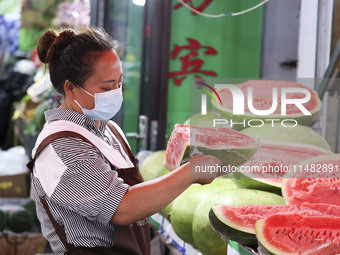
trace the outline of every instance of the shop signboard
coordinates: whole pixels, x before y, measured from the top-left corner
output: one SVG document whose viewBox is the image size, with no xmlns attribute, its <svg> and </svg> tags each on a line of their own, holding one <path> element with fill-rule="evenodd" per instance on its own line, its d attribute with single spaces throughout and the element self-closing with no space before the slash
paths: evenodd
<svg viewBox="0 0 340 255">
<path fill-rule="evenodd" d="M 203 81 L 210 78 L 243 78 L 245 77 L 255 79 L 259 77 L 260 67 L 261 44 L 262 30 L 262 16 L 263 8 L 261 7 L 253 11 L 237 16 L 225 16 L 218 18 L 212 18 L 200 15 L 190 10 L 184 6 L 177 0 L 173 0 L 170 54 L 168 97 L 167 124 L 167 134 L 169 135 L 176 123 L 182 123 L 190 117 L 190 85 L 193 80 L 199 80 Z M 198 11 L 203 13 L 216 14 L 225 13 L 229 11 L 238 12 L 249 8 L 261 2 L 262 1 L 230 0 L 223 1 L 203 0 L 196 1 L 190 0 L 186 0 L 183 2 Z"/>
</svg>

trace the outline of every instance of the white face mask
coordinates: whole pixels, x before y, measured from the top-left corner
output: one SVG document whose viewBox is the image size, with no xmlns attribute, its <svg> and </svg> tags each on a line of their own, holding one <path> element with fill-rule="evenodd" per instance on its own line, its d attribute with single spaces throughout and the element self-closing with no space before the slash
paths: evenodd
<svg viewBox="0 0 340 255">
<path fill-rule="evenodd" d="M 80 104 L 75 100 L 76 104 L 80 107 L 84 115 L 85 115 L 95 120 L 108 120 L 112 118 L 120 109 L 123 101 L 122 88 L 122 87 L 105 92 L 100 93 L 96 93 L 93 95 L 81 87 L 79 86 L 80 90 L 81 89 L 86 93 L 95 98 L 95 106 L 92 110 L 88 109 L 82 108 Z"/>
</svg>

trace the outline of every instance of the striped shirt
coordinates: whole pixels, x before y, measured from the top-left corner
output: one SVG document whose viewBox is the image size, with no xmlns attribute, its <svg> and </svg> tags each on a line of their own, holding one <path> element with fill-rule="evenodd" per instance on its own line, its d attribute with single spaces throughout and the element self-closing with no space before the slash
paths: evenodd
<svg viewBox="0 0 340 255">
<path fill-rule="evenodd" d="M 45 147 L 36 160 L 32 180 L 32 196 L 36 203 L 38 217 L 41 223 L 42 234 L 49 242 L 55 254 L 63 254 L 66 250 L 56 233 L 40 201 L 39 197 L 44 197 L 54 218 L 64 229 L 67 237 L 67 242 L 77 246 L 91 247 L 100 246 L 109 247 L 113 245 L 114 239 L 114 225 L 110 220 L 117 208 L 122 198 L 130 186 L 126 184 L 117 176 L 117 172 L 111 169 L 110 164 L 100 152 L 90 144 L 77 137 L 63 137 L 55 140 Z M 109 135 L 105 128 L 107 121 L 101 121 L 99 129 L 95 124 L 94 120 L 84 115 L 71 110 L 58 108 L 45 112 L 45 118 L 48 123 L 59 120 L 71 121 L 87 129 L 120 151 L 120 146 L 113 137 Z"/>
</svg>

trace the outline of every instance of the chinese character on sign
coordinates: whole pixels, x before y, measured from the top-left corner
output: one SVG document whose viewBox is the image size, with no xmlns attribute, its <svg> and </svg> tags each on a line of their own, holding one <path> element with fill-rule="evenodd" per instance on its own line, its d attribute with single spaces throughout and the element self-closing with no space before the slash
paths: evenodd
<svg viewBox="0 0 340 255">
<path fill-rule="evenodd" d="M 200 4 L 202 5 L 197 6 L 193 6 L 193 0 L 184 0 L 183 2 L 189 5 L 193 8 L 200 12 L 201 12 L 207 8 L 207 6 L 213 1 L 211 0 L 202 0 L 204 1 Z M 175 9 L 177 9 L 183 6 L 180 2 L 179 4 L 175 5 L 174 8 Z M 191 12 L 195 15 L 198 15 L 194 12 Z M 197 3 L 197 0 L 196 1 Z"/>
<path fill-rule="evenodd" d="M 182 50 L 189 52 L 184 56 L 178 58 L 182 63 L 181 70 L 168 73 L 170 78 L 175 77 L 174 81 L 177 86 L 180 86 L 182 82 L 186 77 L 187 74 L 202 74 L 210 76 L 217 76 L 216 72 L 209 70 L 202 70 L 201 68 L 205 61 L 198 57 L 198 50 L 204 49 L 204 55 L 216 55 L 217 51 L 213 47 L 209 46 L 203 46 L 196 40 L 191 38 L 187 38 L 189 45 L 180 46 L 176 44 L 173 51 L 171 53 L 171 58 L 176 59 Z M 201 76 L 196 75 L 197 79 Z"/>
</svg>

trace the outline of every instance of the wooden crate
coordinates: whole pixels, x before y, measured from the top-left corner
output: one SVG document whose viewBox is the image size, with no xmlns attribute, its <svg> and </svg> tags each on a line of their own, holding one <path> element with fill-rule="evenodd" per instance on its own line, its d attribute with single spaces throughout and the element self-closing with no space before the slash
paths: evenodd
<svg viewBox="0 0 340 255">
<path fill-rule="evenodd" d="M 47 241 L 42 235 L 41 233 L 24 233 L 20 234 L 16 233 L 10 234 L 4 233 L 0 233 L 0 255 L 34 255 L 38 253 L 44 253 L 46 249 L 47 245 Z"/>
</svg>

